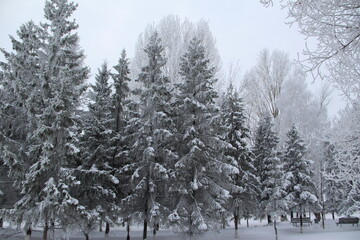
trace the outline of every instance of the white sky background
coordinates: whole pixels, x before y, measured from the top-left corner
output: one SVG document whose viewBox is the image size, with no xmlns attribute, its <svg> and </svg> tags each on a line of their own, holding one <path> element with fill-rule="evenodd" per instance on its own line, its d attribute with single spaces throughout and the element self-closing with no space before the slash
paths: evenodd
<svg viewBox="0 0 360 240">
<path fill-rule="evenodd" d="M 299 33 L 296 24 L 291 27 L 285 23 L 287 14 L 286 10 L 281 10 L 279 4 L 272 7 L 266 8 L 256 0 L 75 0 L 79 5 L 74 17 L 79 25 L 78 32 L 80 39 L 80 45 L 85 52 L 86 56 L 85 62 L 91 69 L 93 79 L 97 70 L 106 59 L 111 67 L 116 64 L 123 48 L 125 48 L 130 59 L 134 56 L 135 45 L 140 34 L 148 24 L 159 21 L 165 16 L 171 14 L 196 22 L 201 19 L 208 21 L 212 33 L 216 40 L 224 68 L 231 62 L 239 61 L 243 74 L 256 64 L 259 51 L 264 48 L 271 50 L 278 49 L 288 53 L 291 59 L 297 58 L 297 53 L 301 54 L 302 50 L 305 45 L 305 37 Z M 43 11 L 45 0 L 0 0 L 0 47 L 10 51 L 12 46 L 8 35 L 16 36 L 16 32 L 23 23 L 32 20 L 36 23 L 43 21 Z M 334 115 L 341 106 L 334 100 L 329 109 L 330 116 Z M 316 85 L 320 85 L 319 81 L 313 85 L 309 83 L 310 88 L 317 89 Z M 0 53 L 0 60 L 4 59 Z"/>
</svg>

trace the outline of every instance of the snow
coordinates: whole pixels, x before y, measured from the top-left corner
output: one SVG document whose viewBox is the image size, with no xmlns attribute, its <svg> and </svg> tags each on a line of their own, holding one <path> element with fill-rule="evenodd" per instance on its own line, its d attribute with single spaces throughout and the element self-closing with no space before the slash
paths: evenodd
<svg viewBox="0 0 360 240">
<path fill-rule="evenodd" d="M 277 223 L 279 238 L 279 240 L 360 240 L 360 226 L 344 225 L 341 227 L 336 225 L 337 220 L 325 220 L 325 229 L 322 229 L 321 224 L 312 224 L 314 225 L 304 227 L 304 233 L 300 233 L 299 227 L 293 227 L 288 221 Z M 201 237 L 196 239 L 217 240 L 230 240 L 234 239 L 249 240 L 274 240 L 275 238 L 273 225 L 266 225 L 266 221 L 260 222 L 256 220 L 250 220 L 249 223 L 250 227 L 246 228 L 246 223 L 243 219 L 237 233 L 237 238 L 235 238 L 236 234 L 232 223 L 224 230 L 213 230 L 206 233 Z M 152 229 L 148 229 L 148 239 L 165 240 L 179 240 L 184 239 L 183 235 L 174 233 L 170 230 L 161 229 L 157 233 L 156 238 L 153 238 Z M 0 239 L 13 240 L 20 240 L 24 239 L 21 230 L 10 229 L 7 227 L 4 229 L 0 229 Z M 126 227 L 118 227 L 116 228 L 111 228 L 108 240 L 122 239 L 126 239 Z M 142 235 L 142 226 L 131 226 L 131 230 L 130 235 L 132 240 L 140 240 Z M 103 232 L 94 231 L 90 233 L 90 240 L 100 240 L 105 239 Z M 70 240 L 77 240 L 84 239 L 84 237 L 80 231 L 73 231 L 70 235 Z M 34 229 L 32 240 L 40 240 L 42 236 L 40 229 Z M 57 229 L 55 235 L 58 236 L 56 239 L 62 240 L 64 233 Z M 6 238 L 4 237 L 15 233 L 15 235 Z"/>
<path fill-rule="evenodd" d="M 190 184 L 193 191 L 199 190 L 198 189 L 198 185 L 196 179 L 193 183 L 191 180 Z"/>
</svg>

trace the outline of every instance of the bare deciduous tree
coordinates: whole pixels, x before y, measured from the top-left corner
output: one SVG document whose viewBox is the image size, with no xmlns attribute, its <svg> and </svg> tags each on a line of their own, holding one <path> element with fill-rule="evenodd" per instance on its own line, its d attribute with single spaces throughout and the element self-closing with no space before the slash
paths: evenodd
<svg viewBox="0 0 360 240">
<path fill-rule="evenodd" d="M 244 97 L 246 102 L 251 105 L 251 107 L 255 112 L 257 118 L 262 118 L 270 113 L 273 118 L 277 118 L 279 114 L 278 101 L 280 96 L 283 83 L 290 73 L 291 66 L 289 58 L 287 54 L 278 50 L 275 50 L 270 54 L 269 50 L 265 49 L 260 52 L 257 65 L 255 67 L 245 74 L 243 84 L 246 88 L 244 92 Z"/>
<path fill-rule="evenodd" d="M 356 102 L 360 95 L 360 24 L 360 4 L 358 0 L 329 1 L 323 0 L 314 1 L 312 0 L 292 0 L 286 1 L 280 0 L 282 7 L 288 10 L 289 24 L 297 23 L 301 33 L 311 39 L 315 39 L 317 43 L 314 48 L 306 46 L 303 53 L 306 58 L 300 61 L 306 71 L 314 72 L 316 76 L 327 79 L 331 82 L 342 92 L 348 102 Z M 260 0 L 266 7 L 273 4 L 273 0 Z M 322 71 L 322 66 L 326 67 L 327 72 Z"/>
<path fill-rule="evenodd" d="M 200 40 L 206 50 L 205 57 L 211 60 L 211 67 L 215 68 L 215 73 L 219 73 L 221 66 L 221 59 L 216 46 L 216 41 L 211 32 L 207 21 L 201 20 L 196 23 L 194 23 L 187 19 L 181 20 L 180 17 L 173 15 L 167 15 L 159 23 L 148 25 L 144 32 L 140 34 L 136 46 L 135 56 L 131 65 L 131 71 L 135 78 L 141 70 L 141 67 L 144 66 L 144 62 L 146 59 L 142 49 L 145 47 L 148 40 L 155 30 L 157 31 L 164 47 L 164 54 L 167 61 L 166 65 L 163 68 L 165 76 L 168 76 L 171 82 L 178 82 L 180 78 L 178 71 L 179 68 L 180 58 L 186 51 L 191 40 L 195 37 Z"/>
</svg>

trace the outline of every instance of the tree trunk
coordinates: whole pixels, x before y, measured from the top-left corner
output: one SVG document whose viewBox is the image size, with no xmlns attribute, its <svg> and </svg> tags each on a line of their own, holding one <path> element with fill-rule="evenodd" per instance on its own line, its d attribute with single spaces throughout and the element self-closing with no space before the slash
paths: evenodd
<svg viewBox="0 0 360 240">
<path fill-rule="evenodd" d="M 52 219 L 51 221 L 51 231 L 52 235 L 51 233 L 52 237 L 52 240 L 56 239 L 55 238 L 55 223 Z"/>
<path fill-rule="evenodd" d="M 300 233 L 303 233 L 303 222 L 302 207 L 300 203 Z"/>
<path fill-rule="evenodd" d="M 291 209 L 290 214 L 290 219 L 292 219 L 294 215 L 294 213 Z"/>
<path fill-rule="evenodd" d="M 89 240 L 89 234 L 88 233 L 84 233 L 85 239 L 85 240 Z"/>
<path fill-rule="evenodd" d="M 146 240 L 147 238 L 147 218 L 146 216 L 144 220 L 143 233 L 143 240 Z"/>
<path fill-rule="evenodd" d="M 46 219 L 43 231 L 43 240 L 47 240 L 47 237 L 48 233 L 47 235 L 49 227 L 48 225 L 48 221 Z"/>
<path fill-rule="evenodd" d="M 238 220 L 239 216 L 236 214 L 234 214 L 234 220 L 235 226 L 235 230 L 238 230 Z"/>
<path fill-rule="evenodd" d="M 272 221 L 271 218 L 271 216 L 270 215 L 267 215 L 267 220 L 269 225 Z"/>
<path fill-rule="evenodd" d="M 247 224 L 247 229 L 249 226 L 249 218 L 248 217 L 246 218 Z"/>
<path fill-rule="evenodd" d="M 31 237 L 32 231 L 30 226 L 26 232 L 25 239 L 26 240 L 31 240 Z"/>
<path fill-rule="evenodd" d="M 107 239 L 109 235 L 110 229 L 110 223 L 108 222 L 106 222 L 105 233 L 105 238 Z"/>
<path fill-rule="evenodd" d="M 192 230 L 193 224 L 192 226 L 193 221 L 192 223 L 191 213 L 190 212 L 189 221 L 189 233 L 190 239 L 192 239 L 193 233 L 193 228 Z"/>
<path fill-rule="evenodd" d="M 147 239 L 147 235 L 148 219 L 148 212 L 149 208 L 148 203 L 150 197 L 149 196 L 149 182 L 150 172 L 150 168 L 149 166 L 148 172 L 146 178 L 146 189 L 145 196 L 144 213 L 144 217 L 143 234 L 143 240 L 145 240 Z"/>
<path fill-rule="evenodd" d="M 332 219 L 335 220 L 335 214 L 333 210 L 332 213 Z"/>
<path fill-rule="evenodd" d="M 325 218 L 325 214 L 324 210 L 322 210 L 321 215 L 322 224 L 322 228 L 325 229 L 325 220 L 324 222 Z"/>
<path fill-rule="evenodd" d="M 148 217 L 148 201 L 147 196 L 144 197 L 146 197 L 145 201 L 145 205 L 144 210 L 145 215 L 143 227 L 143 240 L 146 240 L 147 238 L 147 229 L 148 221 L 147 223 Z"/>
<path fill-rule="evenodd" d="M 157 231 L 157 227 L 155 223 L 154 222 L 153 231 L 153 235 L 155 236 Z"/>
<path fill-rule="evenodd" d="M 100 220 L 99 225 L 99 232 L 102 232 L 103 231 L 102 226 L 103 225 L 102 220 Z"/>
<path fill-rule="evenodd" d="M 274 221 L 274 225 L 275 235 L 275 239 L 277 240 L 278 238 L 277 224 L 275 223 L 277 223 L 275 219 Z"/>
<path fill-rule="evenodd" d="M 127 238 L 125 239 L 130 240 L 130 223 L 131 222 L 127 221 Z"/>
<path fill-rule="evenodd" d="M 0 218 L 0 229 L 3 228 L 3 218 Z"/>
</svg>

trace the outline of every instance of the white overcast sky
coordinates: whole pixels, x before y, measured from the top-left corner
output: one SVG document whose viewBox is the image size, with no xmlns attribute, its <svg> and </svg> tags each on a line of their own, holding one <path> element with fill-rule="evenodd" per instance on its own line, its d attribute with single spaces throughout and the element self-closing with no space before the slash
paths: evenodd
<svg viewBox="0 0 360 240">
<path fill-rule="evenodd" d="M 138 36 L 149 23 L 156 23 L 165 16 L 170 14 L 177 15 L 183 19 L 187 18 L 194 22 L 203 19 L 207 21 L 214 36 L 223 62 L 225 66 L 231 62 L 238 61 L 243 73 L 255 65 L 259 51 L 264 48 L 271 50 L 278 49 L 288 53 L 291 59 L 295 59 L 305 46 L 305 37 L 299 33 L 296 25 L 290 26 L 285 24 L 287 14 L 285 10 L 281 10 L 279 4 L 272 7 L 266 8 L 256 0 L 116 0 L 75 0 L 79 5 L 74 17 L 79 25 L 78 33 L 80 37 L 80 44 L 87 56 L 85 62 L 92 70 L 92 79 L 104 60 L 108 61 L 110 66 L 115 65 L 124 47 L 128 53 L 129 58 L 133 57 L 136 43 Z M 32 20 L 36 23 L 43 21 L 43 9 L 45 0 L 0 0 L 0 47 L 10 51 L 12 46 L 8 35 L 16 36 L 16 30 L 25 22 Z M 336 111 L 337 106 L 332 106 L 332 110 L 331 115 Z M 316 88 L 310 84 L 309 87 Z M 0 60 L 4 60 L 1 55 Z"/>
</svg>

